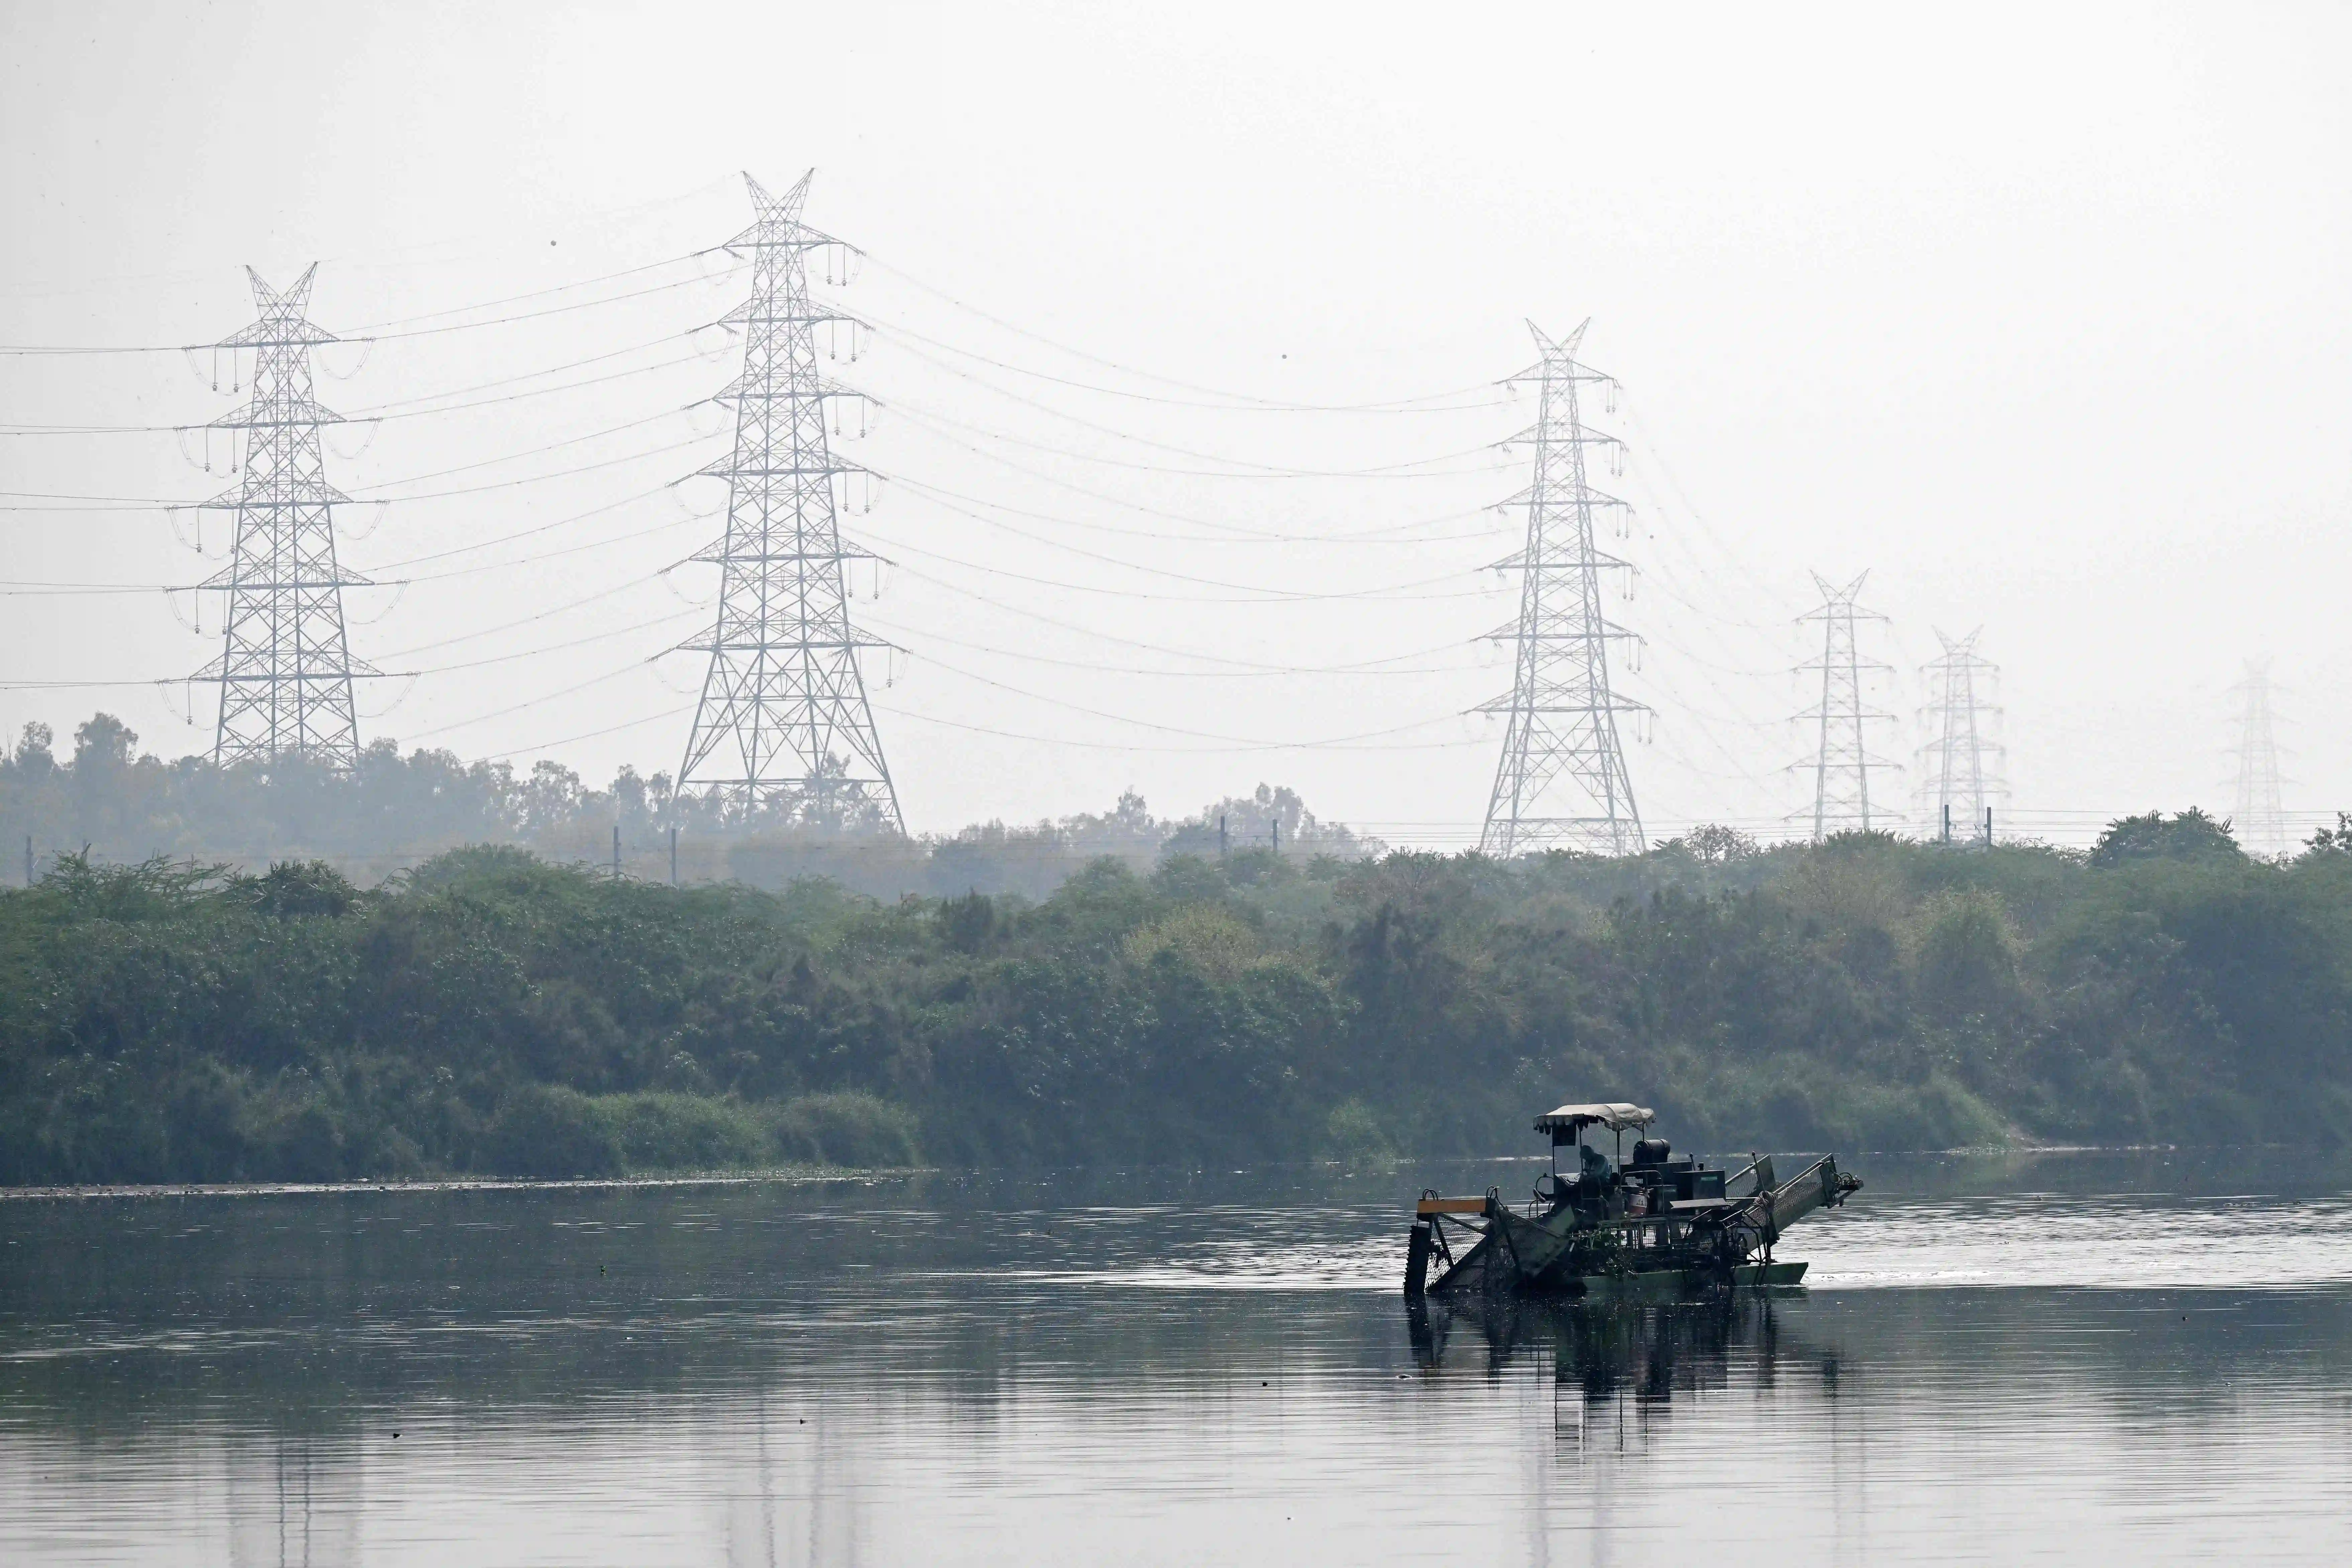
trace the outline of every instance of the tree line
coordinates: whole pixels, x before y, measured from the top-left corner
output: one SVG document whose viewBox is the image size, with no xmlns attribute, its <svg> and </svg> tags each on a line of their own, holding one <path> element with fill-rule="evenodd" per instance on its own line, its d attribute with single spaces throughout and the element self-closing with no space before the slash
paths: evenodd
<svg viewBox="0 0 2352 1568">
<path fill-rule="evenodd" d="M 162 858 L 128 865 L 63 855 L 28 889 L 0 891 L 0 1182 L 330 1179 L 451 1171 L 551 1175 L 778 1163 L 1119 1164 L 1532 1151 L 1531 1117 L 1564 1099 L 1633 1099 L 1656 1107 L 1684 1148 L 1936 1148 L 2002 1142 L 2341 1142 L 2352 1134 L 2352 827 L 2323 833 L 2292 861 L 2255 860 L 2198 812 L 2123 819 L 2087 854 L 2029 846 L 1957 849 L 1864 834 L 1769 849 L 1714 828 L 1633 857 L 1276 856 L 1263 848 L 1092 860 L 1048 892 L 873 899 L 824 878 L 670 888 L 496 845 L 454 849 L 366 889 L 317 861 L 246 871 Z"/>
<path fill-rule="evenodd" d="M 669 774 L 622 766 L 605 788 L 586 785 L 576 771 L 544 759 L 521 771 L 500 760 L 465 761 L 452 752 L 373 742 L 347 771 L 297 758 L 219 768 L 207 757 L 164 758 L 138 752 L 139 735 L 116 717 L 100 712 L 78 727 L 66 756 L 48 725 L 26 723 L 13 748 L 0 744 L 0 852 L 22 851 L 37 877 L 61 856 L 87 850 L 98 862 L 135 862 L 162 857 L 257 870 L 282 860 L 321 860 L 361 886 L 416 867 L 449 848 L 485 844 L 523 845 L 548 859 L 610 865 L 617 841 L 624 872 L 641 879 L 735 880 L 776 889 L 814 875 L 886 900 L 908 892 L 1017 891 L 1039 899 L 1088 861 L 1108 855 L 1146 869 L 1164 853 L 1278 845 L 1298 856 L 1362 857 L 1381 847 L 1341 825 L 1320 821 L 1292 789 L 1265 784 L 1183 817 L 1158 817 L 1129 791 L 1109 811 L 1028 824 L 981 823 L 950 834 L 902 837 L 851 817 L 757 808 L 674 788 Z"/>
</svg>

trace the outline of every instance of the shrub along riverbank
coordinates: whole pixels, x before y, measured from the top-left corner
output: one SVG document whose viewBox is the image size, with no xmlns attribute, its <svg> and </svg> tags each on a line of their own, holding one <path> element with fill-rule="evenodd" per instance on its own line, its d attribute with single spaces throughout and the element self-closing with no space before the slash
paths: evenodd
<svg viewBox="0 0 2352 1568">
<path fill-rule="evenodd" d="M 1638 1098 L 1684 1147 L 1937 1147 L 2014 1141 L 2344 1141 L 2352 1136 L 2352 837 L 2326 833 L 2291 864 L 2255 862 L 2195 814 L 2119 823 L 2090 856 L 2020 847 L 1963 852 L 1866 836 L 1765 851 L 1717 829 L 1626 859 L 1392 856 L 1376 862 L 1172 857 L 1149 875 L 1101 862 L 1040 902 L 980 896 L 880 904 L 814 881 L 778 893 L 618 882 L 504 848 L 460 850 L 364 893 L 316 864 L 244 878 L 184 866 L 103 867 L 68 858 L 31 889 L 0 892 L 0 1183 L 314 1178 L 442 1172 L 561 1175 L 815 1161 L 842 1164 L 1244 1162 L 1348 1153 L 1532 1152 L 1531 1116 L 1565 1097 Z"/>
</svg>

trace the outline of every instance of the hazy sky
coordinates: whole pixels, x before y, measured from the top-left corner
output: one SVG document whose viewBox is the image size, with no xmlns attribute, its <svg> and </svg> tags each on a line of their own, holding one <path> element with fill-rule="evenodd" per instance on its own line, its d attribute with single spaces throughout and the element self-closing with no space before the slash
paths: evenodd
<svg viewBox="0 0 2352 1568">
<path fill-rule="evenodd" d="M 852 533 L 894 563 L 859 575 L 859 618 L 907 651 L 871 668 L 883 738 L 914 829 L 1105 808 L 1127 786 L 1170 813 L 1271 780 L 1398 842 L 1463 843 L 1483 812 L 1501 727 L 1462 711 L 1508 688 L 1508 665 L 1479 638 L 1515 613 L 1512 582 L 1480 568 L 1515 550 L 1524 519 L 1481 510 L 1525 484 L 1525 450 L 1491 447 L 1533 417 L 1492 384 L 1533 361 L 1527 318 L 1559 332 L 1591 316 L 1585 355 L 1625 384 L 1609 428 L 1628 440 L 1634 595 L 1612 612 L 1647 641 L 1622 686 L 1657 713 L 1629 764 L 1654 837 L 1708 819 L 1780 833 L 1810 798 L 1797 728 L 1812 574 L 1869 576 L 1888 757 L 1911 762 L 1934 630 L 1970 631 L 2001 670 L 2014 824 L 2070 840 L 2119 811 L 2231 802 L 2231 687 L 2251 657 L 2273 661 L 2294 813 L 2352 806 L 2352 637 L 2342 605 L 2352 573 L 2352 11 L 2343 5 L 1969 9 L 1280 7 L 378 5 L 8 6 L 0 31 L 0 342 L 156 346 L 215 341 L 252 319 L 244 264 L 279 282 L 320 260 L 313 321 L 404 334 L 321 353 L 323 403 L 401 416 L 335 431 L 330 473 L 354 497 L 406 498 L 345 511 L 347 562 L 402 587 L 348 595 L 353 652 L 403 676 L 362 691 L 362 733 L 477 754 L 675 770 L 702 669 L 697 654 L 652 658 L 708 618 L 717 571 L 681 562 L 715 534 L 724 487 L 667 482 L 721 455 L 735 343 L 706 331 L 743 292 L 716 246 L 750 219 L 738 170 L 779 186 L 816 167 L 809 220 L 870 255 L 839 300 L 878 330 L 842 376 L 887 406 L 850 456 L 887 477 Z M 167 755 L 210 748 L 214 690 L 143 683 L 190 673 L 216 653 L 218 604 L 154 591 L 217 569 L 225 514 L 1 511 L 0 721 L 70 725 L 104 706 Z M 0 357 L 0 425 L 196 425 L 234 405 L 204 355 Z M 154 433 L 0 435 L 0 489 L 41 494 L 200 500 L 229 485 L 197 441 Z"/>
</svg>

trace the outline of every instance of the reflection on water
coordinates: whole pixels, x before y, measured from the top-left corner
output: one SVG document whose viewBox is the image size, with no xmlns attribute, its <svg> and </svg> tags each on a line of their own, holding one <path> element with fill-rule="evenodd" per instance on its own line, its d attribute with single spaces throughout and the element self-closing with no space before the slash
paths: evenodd
<svg viewBox="0 0 2352 1568">
<path fill-rule="evenodd" d="M 580 1562 L 728 1563 L 1444 1561 L 1628 1563 L 1704 1551 L 1845 1563 L 1939 1560 L 2332 1561 L 2352 1549 L 2352 1258 L 2340 1171 L 2075 1155 L 2026 1164 L 1871 1161 L 1862 1198 L 1787 1244 L 1825 1283 L 1781 1296 L 1610 1311 L 1567 1306 L 1408 1308 L 1397 1293 L 1403 1209 L 1423 1184 L 1483 1190 L 1491 1170 L 1025 1182 L 284 1195 L 0 1204 L 0 1561 L 261 1563 Z"/>
<path fill-rule="evenodd" d="M 1559 1398 L 1599 1408 L 1630 1398 L 1647 1410 L 1666 1406 L 1677 1397 L 1720 1391 L 1730 1384 L 1734 1365 L 1766 1367 L 1776 1379 L 1786 1367 L 1810 1360 L 1817 1362 L 1832 1394 L 1838 1360 L 1836 1351 L 1810 1346 L 1780 1306 L 1792 1292 L 1743 1293 L 1673 1304 L 1626 1306 L 1522 1300 L 1439 1301 L 1406 1304 L 1405 1318 L 1415 1360 L 1425 1373 L 1443 1373 L 1450 1360 L 1474 1359 L 1482 1371 L 1497 1372 L 1522 1359 L 1542 1371 L 1547 1361 Z"/>
</svg>

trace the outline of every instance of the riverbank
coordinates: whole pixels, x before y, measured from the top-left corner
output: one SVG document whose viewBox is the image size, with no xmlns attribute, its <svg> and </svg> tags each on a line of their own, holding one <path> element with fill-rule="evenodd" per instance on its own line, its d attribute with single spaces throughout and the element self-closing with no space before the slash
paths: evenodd
<svg viewBox="0 0 2352 1568">
<path fill-rule="evenodd" d="M 0 1187 L 0 1201 L 90 1200 L 388 1194 L 490 1192 L 546 1192 L 834 1184 L 882 1185 L 937 1173 L 932 1166 L 871 1171 L 827 1167 L 795 1167 L 772 1170 L 696 1172 L 561 1180 L 488 1177 L 410 1178 L 384 1181 L 363 1178 L 321 1183 L 271 1183 L 109 1184 Z"/>
</svg>

